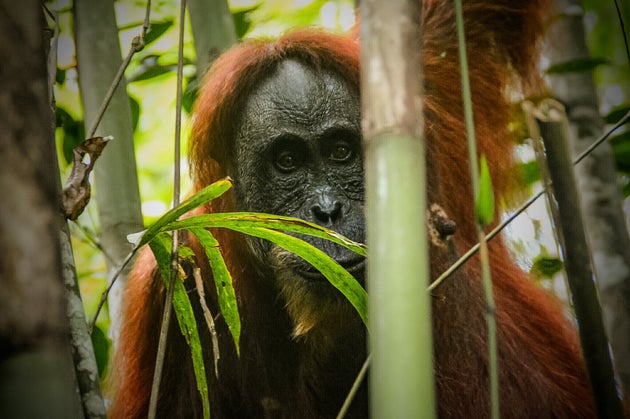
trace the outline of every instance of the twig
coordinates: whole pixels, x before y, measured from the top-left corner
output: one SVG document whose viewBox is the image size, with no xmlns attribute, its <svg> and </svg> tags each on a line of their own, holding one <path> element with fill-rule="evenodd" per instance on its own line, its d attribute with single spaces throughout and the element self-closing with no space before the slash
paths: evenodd
<svg viewBox="0 0 630 419">
<path fill-rule="evenodd" d="M 93 137 L 112 98 L 124 75 L 124 73 L 130 63 L 132 58 L 135 53 L 141 51 L 144 47 L 144 39 L 140 36 L 138 36 L 133 39 L 131 47 L 125 59 L 119 68 L 111 85 L 102 102 L 95 119 L 88 132 L 86 137 L 89 138 Z"/>
<path fill-rule="evenodd" d="M 218 341 L 218 337 L 213 317 L 206 303 L 205 296 L 205 292 L 203 282 L 199 268 L 194 268 L 193 275 L 200 300 L 200 304 L 202 309 L 205 320 L 211 335 L 212 341 L 214 360 L 215 375 L 218 379 L 219 375 L 218 366 L 218 362 L 220 358 L 220 353 Z"/>
<path fill-rule="evenodd" d="M 628 63 L 630 66 L 630 47 L 628 43 L 627 34 L 626 35 L 625 25 L 622 12 L 620 8 L 618 0 L 614 0 L 615 7 L 619 22 L 622 33 L 625 48 L 626 56 L 627 60 L 628 58 Z"/>
<path fill-rule="evenodd" d="M 93 232 L 83 225 L 79 223 L 75 220 L 74 223 L 75 227 L 83 234 L 82 238 L 85 243 L 90 244 L 95 247 L 98 251 L 102 253 L 107 260 L 111 263 L 115 263 L 113 258 L 102 245 L 100 241 L 95 237 Z"/>
<path fill-rule="evenodd" d="M 130 63 L 133 56 L 144 48 L 145 44 L 144 39 L 150 27 L 150 21 L 151 1 L 148 0 L 145 10 L 145 17 L 142 29 L 141 35 L 134 37 L 131 43 L 130 49 L 125 59 L 119 68 L 111 85 L 103 100 L 99 109 L 97 115 L 88 132 L 87 138 L 93 137 L 112 98 L 123 77 L 126 70 Z"/>
<path fill-rule="evenodd" d="M 592 144 L 586 149 L 573 161 L 573 165 L 577 165 L 580 162 L 586 157 L 596 148 L 601 144 L 616 130 L 622 126 L 626 123 L 630 121 L 630 111 L 629 111 L 605 134 Z"/>
<path fill-rule="evenodd" d="M 171 269 L 160 333 L 151 392 L 148 418 L 154 419 L 156 415 L 158 398 L 162 372 L 167 343 L 167 338 L 171 315 L 175 281 L 177 280 L 178 270 L 178 231 L 175 231 L 172 236 Z M 181 0 L 180 5 L 179 38 L 178 52 L 176 110 L 174 164 L 175 162 L 174 175 L 173 208 L 179 206 L 180 196 L 180 161 L 182 92 L 183 72 L 183 62 L 184 32 L 186 4 L 186 0 Z"/>
<path fill-rule="evenodd" d="M 466 132 L 473 197 L 475 204 L 475 216 L 478 229 L 481 257 L 482 280 L 487 310 L 486 317 L 488 328 L 488 364 L 490 385 L 489 385 L 491 413 L 493 419 L 499 419 L 499 395 L 497 355 L 495 307 L 486 238 L 483 231 L 486 221 L 482 221 L 477 206 L 480 195 L 480 182 L 472 104 L 472 100 L 468 70 L 462 0 L 455 0 L 455 10 L 458 40 L 458 47 L 460 63 L 460 71 L 465 119 Z"/>
<path fill-rule="evenodd" d="M 88 330 L 90 335 L 101 311 L 104 304 L 107 300 L 108 295 L 113 286 L 120 275 L 132 259 L 139 248 L 134 248 L 125 259 L 121 265 L 116 271 L 113 276 L 105 291 L 101 295 L 100 301 L 92 318 L 88 326 Z"/>
<path fill-rule="evenodd" d="M 144 38 L 150 26 L 150 22 L 151 0 L 147 0 L 147 4 L 145 10 L 145 17 L 141 34 L 140 36 L 136 36 L 132 41 L 129 53 L 119 68 L 117 73 L 100 107 L 96 117 L 86 137 L 89 138 L 93 137 L 96 130 L 111 100 L 116 89 L 121 81 L 125 71 L 129 64 L 134 54 L 140 51 L 144 48 Z M 108 286 L 102 295 L 94 315 L 89 324 L 88 329 L 90 334 L 103 306 L 106 301 L 110 291 L 118 278 L 122 272 L 132 259 L 138 249 L 134 249 L 127 257 L 112 277 Z"/>
<path fill-rule="evenodd" d="M 371 360 L 371 354 L 369 354 L 365 361 L 354 382 L 340 410 L 337 415 L 336 419 L 342 419 L 345 415 L 349 409 L 351 404 L 363 381 L 367 373 Z"/>
<path fill-rule="evenodd" d="M 526 210 L 539 198 L 548 190 L 543 188 L 524 203 L 513 213 L 490 232 L 486 236 L 486 240 L 490 241 L 499 234 L 502 230 L 519 216 Z M 434 281 L 428 286 L 428 291 L 431 291 L 438 287 L 443 281 L 449 277 L 474 255 L 479 251 L 479 244 L 476 244 L 445 271 Z M 591 145 L 572 162 L 575 166 L 579 163 L 596 148 L 609 138 L 612 134 L 615 131 L 626 123 L 630 121 L 630 111 L 625 116 L 620 119 L 614 126 Z"/>
</svg>

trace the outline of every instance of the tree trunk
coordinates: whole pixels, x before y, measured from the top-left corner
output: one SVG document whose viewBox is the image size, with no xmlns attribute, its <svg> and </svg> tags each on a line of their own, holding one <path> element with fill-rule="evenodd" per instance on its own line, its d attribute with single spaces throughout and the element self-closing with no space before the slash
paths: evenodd
<svg viewBox="0 0 630 419">
<path fill-rule="evenodd" d="M 198 80 L 201 81 L 203 75 L 214 60 L 222 53 L 238 41 L 236 35 L 233 19 L 226 0 L 188 0 L 189 14 L 197 59 L 196 63 Z"/>
<path fill-rule="evenodd" d="M 581 205 L 600 295 L 605 326 L 612 349 L 617 372 L 623 384 L 626 397 L 630 397 L 630 241 L 622 208 L 621 192 L 610 145 L 605 142 L 579 164 L 575 168 L 578 187 L 581 197 Z M 566 106 L 569 123 L 569 134 L 573 157 L 577 156 L 603 134 L 604 124 L 598 110 L 598 103 L 592 72 L 577 72 L 550 76 L 550 85 L 555 96 Z M 553 24 L 550 39 L 550 51 L 551 65 L 589 57 L 589 52 L 586 46 L 582 19 L 583 13 L 577 0 L 556 0 L 557 5 L 562 14 Z"/>
<path fill-rule="evenodd" d="M 132 248 L 126 238 L 128 234 L 141 231 L 143 226 L 134 151 L 132 122 L 129 98 L 126 92 L 126 84 L 123 78 L 95 134 L 99 136 L 113 135 L 114 139 L 105 149 L 95 168 L 95 187 L 99 211 L 102 245 L 105 250 L 108 276 L 108 282 Z M 86 131 L 90 128 L 122 61 L 113 0 L 79 0 L 74 2 L 75 10 L 75 37 L 81 97 L 85 114 Z M 116 345 L 120 319 L 120 304 L 128 269 L 121 274 L 109 295 L 108 302 L 110 317 L 110 335 Z"/>
<path fill-rule="evenodd" d="M 46 417 L 51 418 L 81 417 L 80 403 L 75 391 L 67 336 L 68 332 L 62 281 L 59 239 L 59 204 L 54 163 L 55 155 L 52 112 L 49 103 L 46 61 L 42 39 L 44 23 L 40 1 L 28 0 L 24 2 L 1 2 L 0 7 L 0 85 L 0 132 L 0 153 L 4 161 L 0 168 L 0 262 L 0 418 Z"/>
</svg>

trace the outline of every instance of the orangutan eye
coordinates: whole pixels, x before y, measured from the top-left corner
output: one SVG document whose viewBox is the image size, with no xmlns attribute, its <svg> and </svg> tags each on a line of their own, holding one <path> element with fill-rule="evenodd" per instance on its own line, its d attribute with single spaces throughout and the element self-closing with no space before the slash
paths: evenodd
<svg viewBox="0 0 630 419">
<path fill-rule="evenodd" d="M 279 171 L 287 173 L 296 170 L 299 164 L 300 159 L 298 155 L 294 151 L 290 150 L 284 150 L 276 155 L 274 163 L 276 167 Z"/>
<path fill-rule="evenodd" d="M 344 140 L 335 144 L 332 148 L 329 153 L 329 159 L 333 161 L 338 163 L 342 163 L 348 161 L 353 156 L 353 152 L 351 146 L 347 143 Z"/>
<path fill-rule="evenodd" d="M 352 155 L 352 150 L 349 145 L 344 142 L 342 142 L 335 145 L 331 151 L 329 156 L 330 160 L 341 163 L 348 161 Z"/>
</svg>

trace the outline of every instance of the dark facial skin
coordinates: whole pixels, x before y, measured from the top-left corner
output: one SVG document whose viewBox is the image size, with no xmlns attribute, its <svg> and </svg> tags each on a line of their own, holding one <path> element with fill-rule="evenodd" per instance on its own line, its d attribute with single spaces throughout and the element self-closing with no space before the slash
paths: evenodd
<svg viewBox="0 0 630 419">
<path fill-rule="evenodd" d="M 262 212 L 301 218 L 331 229 L 359 242 L 364 242 L 364 217 L 363 213 L 364 193 L 361 141 L 360 97 L 356 89 L 339 76 L 331 72 L 315 70 L 293 60 L 282 61 L 273 74 L 254 89 L 241 113 L 235 141 L 235 157 L 234 174 L 237 210 Z M 324 240 L 301 237 L 325 252 L 357 276 L 362 276 L 363 260 L 353 252 Z M 322 276 L 299 257 L 283 254 L 282 263 L 303 278 L 318 282 Z M 251 244 L 263 264 L 274 266 L 274 262 L 268 260 L 273 246 L 266 242 L 254 239 Z"/>
</svg>

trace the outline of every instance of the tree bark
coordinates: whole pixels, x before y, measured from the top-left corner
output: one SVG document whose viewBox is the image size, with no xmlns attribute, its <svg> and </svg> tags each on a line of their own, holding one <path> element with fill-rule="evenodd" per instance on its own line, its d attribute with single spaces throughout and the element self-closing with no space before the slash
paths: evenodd
<svg viewBox="0 0 630 419">
<path fill-rule="evenodd" d="M 42 39 L 44 23 L 40 1 L 28 0 L 22 2 L 0 1 L 0 109 L 0 153 L 4 161 L 0 168 L 0 255 L 0 417 L 7 418 L 42 417 L 55 418 L 81 417 L 80 404 L 76 393 L 67 335 L 68 331 L 62 280 L 59 238 L 59 205 L 54 162 L 56 158 L 53 137 L 53 117 L 49 102 L 46 60 Z"/>
<path fill-rule="evenodd" d="M 544 142 L 548 168 L 558 212 L 557 226 L 565 244 L 563 249 L 565 266 L 573 305 L 580 333 L 580 340 L 598 416 L 602 418 L 622 418 L 623 414 L 616 387 L 612 363 L 610 355 L 590 259 L 583 218 L 581 214 L 572 161 L 568 147 L 564 108 L 558 102 L 549 100 L 546 104 L 549 110 L 546 115 L 539 111 L 536 116 L 539 129 Z"/>
<path fill-rule="evenodd" d="M 611 346 L 617 373 L 622 382 L 626 398 L 630 397 L 630 241 L 622 207 L 621 192 L 610 145 L 605 142 L 574 168 L 581 199 L 581 205 L 600 295 L 605 326 Z M 598 102 L 592 72 L 580 72 L 549 76 L 550 86 L 555 96 L 566 106 L 569 123 L 569 136 L 573 157 L 577 156 L 603 134 L 604 124 L 598 109 Z M 561 14 L 551 27 L 550 44 L 551 65 L 581 58 L 589 58 L 589 52 L 585 42 L 583 22 L 583 13 L 578 0 L 557 0 L 556 3 Z"/>
</svg>

